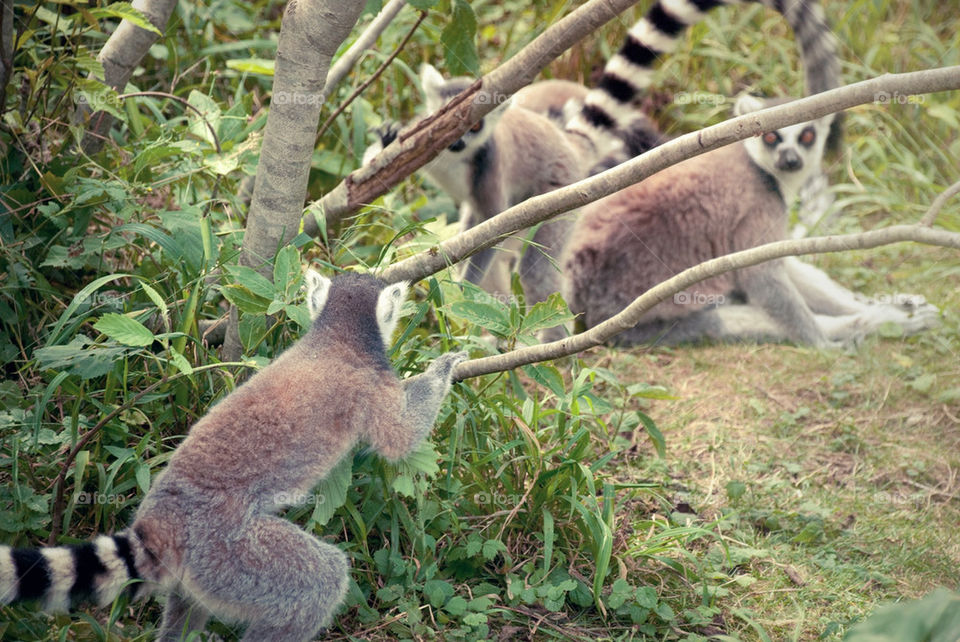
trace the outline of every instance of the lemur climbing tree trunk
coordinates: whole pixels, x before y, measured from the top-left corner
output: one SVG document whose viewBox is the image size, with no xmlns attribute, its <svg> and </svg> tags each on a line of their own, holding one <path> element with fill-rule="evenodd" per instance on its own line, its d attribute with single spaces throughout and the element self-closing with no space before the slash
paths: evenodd
<svg viewBox="0 0 960 642">
<path fill-rule="evenodd" d="M 101 80 L 116 90 L 122 92 L 136 67 L 163 32 L 176 5 L 176 0 L 133 0 L 132 7 L 142 12 L 157 31 L 151 31 L 140 27 L 127 20 L 123 20 L 107 40 L 98 56 L 98 60 L 103 66 L 105 76 Z M 79 105 L 76 114 L 78 120 L 89 115 L 89 123 L 88 128 L 81 142 L 81 148 L 86 155 L 96 153 L 102 146 L 113 123 L 113 117 L 107 112 L 99 111 L 89 114 L 90 110 L 86 105 Z"/>
<path fill-rule="evenodd" d="M 271 279 L 272 269 L 269 262 L 279 249 L 297 234 L 305 200 L 315 136 L 324 99 L 324 88 L 332 57 L 353 28 L 365 4 L 364 0 L 291 0 L 285 9 L 277 48 L 273 90 L 239 263 L 258 270 Z M 237 314 L 234 308 L 227 327 L 222 354 L 226 360 L 236 360 L 242 352 L 237 325 Z"/>
</svg>

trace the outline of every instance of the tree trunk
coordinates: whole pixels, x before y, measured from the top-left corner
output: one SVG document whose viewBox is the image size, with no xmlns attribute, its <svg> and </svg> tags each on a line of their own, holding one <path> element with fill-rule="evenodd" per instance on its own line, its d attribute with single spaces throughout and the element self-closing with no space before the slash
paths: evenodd
<svg viewBox="0 0 960 642">
<path fill-rule="evenodd" d="M 364 0 L 291 0 L 285 10 L 277 49 L 273 91 L 240 258 L 240 263 L 258 270 L 268 278 L 272 277 L 271 260 L 277 251 L 296 235 L 304 205 L 316 131 L 323 102 L 323 91 L 332 58 L 355 24 L 365 4 Z M 237 312 L 232 310 L 222 353 L 226 360 L 237 360 L 242 352 L 237 325 Z"/>
</svg>

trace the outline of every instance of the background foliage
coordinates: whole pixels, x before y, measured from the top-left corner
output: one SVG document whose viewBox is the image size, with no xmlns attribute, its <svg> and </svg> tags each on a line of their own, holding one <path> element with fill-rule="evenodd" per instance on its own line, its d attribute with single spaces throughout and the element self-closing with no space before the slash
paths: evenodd
<svg viewBox="0 0 960 642">
<path fill-rule="evenodd" d="M 867 292 L 920 291 L 946 311 L 942 329 L 907 341 L 891 335 L 840 357 L 779 346 L 590 353 L 579 361 L 539 365 L 458 385 L 440 416 L 433 441 L 407 462 L 392 467 L 361 449 L 287 516 L 351 553 L 354 584 L 332 636 L 374 639 L 699 639 L 723 635 L 747 639 L 834 639 L 883 599 L 920 596 L 939 584 L 955 588 L 960 540 L 916 527 L 925 523 L 957 524 L 959 262 L 948 251 L 898 247 L 819 260 L 846 285 Z M 209 3 L 182 2 L 125 93 L 163 90 L 191 103 L 204 117 L 173 100 L 149 95 L 123 100 L 86 78 L 120 8 L 68 2 L 17 2 L 16 66 L 0 126 L 0 356 L 0 540 L 15 545 L 40 544 L 55 530 L 66 543 L 127 525 L 144 491 L 189 427 L 248 370 L 264 364 L 298 336 L 307 322 L 298 294 L 302 261 L 332 269 L 374 267 L 452 232 L 453 204 L 414 178 L 317 242 L 302 235 L 276 255 L 272 281 L 237 265 L 247 178 L 253 175 L 271 87 L 269 76 L 283 2 L 227 0 Z M 572 7 L 572 2 L 442 2 L 436 4 L 406 50 L 317 143 L 309 192 L 315 199 L 360 162 L 368 128 L 418 111 L 416 68 L 427 60 L 453 73 L 489 71 Z M 942 94 L 865 106 L 847 116 L 846 152 L 832 161 L 837 229 L 848 231 L 915 219 L 942 188 L 957 179 L 959 96 Z M 746 87 L 772 94 L 803 92 L 792 36 L 780 17 L 753 6 L 714 11 L 660 68 L 646 106 L 669 133 L 686 132 L 726 117 L 729 97 Z M 416 286 L 392 355 L 399 372 L 415 372 L 441 352 L 463 345 L 477 355 L 529 341 L 552 305 L 526 311 L 440 275 Z M 826 6 L 843 48 L 845 79 L 959 63 L 958 18 L 948 4 L 851 1 Z M 0 634 L 8 640 L 147 639 L 159 612 L 156 604 L 122 605 L 54 619 L 25 607 L 0 607 Z M 590 82 L 645 5 L 624 17 L 552 64 L 544 75 Z M 197 324 L 222 315 L 225 300 L 240 307 L 244 362 L 221 365 Z M 121 120 L 101 153 L 85 159 L 75 150 L 83 129 L 71 120 L 75 104 L 111 108 Z M 406 8 L 332 100 L 335 106 L 385 59 L 417 19 Z M 853 466 L 833 487 L 811 463 L 824 452 Z M 907 503 L 867 504 L 850 487 L 901 498 L 914 491 Z M 745 361 L 765 377 L 751 386 L 748 372 L 730 377 Z M 955 204 L 940 218 L 944 227 L 960 229 Z M 220 623 L 213 628 L 228 640 L 237 633 Z"/>
</svg>

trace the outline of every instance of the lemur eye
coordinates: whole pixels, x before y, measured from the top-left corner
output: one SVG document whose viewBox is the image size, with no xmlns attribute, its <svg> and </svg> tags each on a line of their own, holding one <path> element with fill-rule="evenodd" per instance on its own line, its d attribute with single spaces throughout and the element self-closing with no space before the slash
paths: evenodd
<svg viewBox="0 0 960 642">
<path fill-rule="evenodd" d="M 774 132 L 768 132 L 762 135 L 762 139 L 765 144 L 772 147 L 773 146 L 780 142 L 781 139 L 778 133 Z"/>
<path fill-rule="evenodd" d="M 799 142 L 803 145 L 808 147 L 812 145 L 816 139 L 816 131 L 812 128 L 805 128 L 802 132 L 799 138 Z"/>
<path fill-rule="evenodd" d="M 482 118 L 481 120 L 474 124 L 470 129 L 471 132 L 475 133 L 480 131 L 483 127 L 484 122 Z"/>
</svg>

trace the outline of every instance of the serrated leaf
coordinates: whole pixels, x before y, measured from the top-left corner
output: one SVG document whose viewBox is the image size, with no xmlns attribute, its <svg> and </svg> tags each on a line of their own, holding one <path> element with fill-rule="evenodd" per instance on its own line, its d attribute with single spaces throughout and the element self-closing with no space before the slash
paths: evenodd
<svg viewBox="0 0 960 642">
<path fill-rule="evenodd" d="M 512 329 L 507 314 L 501 309 L 494 305 L 477 301 L 456 301 L 450 307 L 449 313 L 461 318 L 472 324 L 484 329 L 498 336 L 507 336 Z"/>
<path fill-rule="evenodd" d="M 455 590 L 451 584 L 443 580 L 429 580 L 424 584 L 423 593 L 433 607 L 438 608 L 442 607 L 446 602 L 450 598 L 455 594 Z"/>
<path fill-rule="evenodd" d="M 269 306 L 270 300 L 259 296 L 253 293 L 250 289 L 245 286 L 237 284 L 229 284 L 231 285 L 222 286 L 221 291 L 225 298 L 238 308 L 241 311 L 248 314 L 261 314 L 265 313 Z"/>
<path fill-rule="evenodd" d="M 737 481 L 729 481 L 726 485 L 727 494 L 729 499 L 736 501 L 744 495 L 747 487 L 743 482 Z"/>
<path fill-rule="evenodd" d="M 550 295 L 546 301 L 535 303 L 530 309 L 524 318 L 522 327 L 525 332 L 534 333 L 544 329 L 555 327 L 573 320 L 574 316 L 569 310 L 560 294 L 555 293 Z"/>
<path fill-rule="evenodd" d="M 479 76 L 479 64 L 475 41 L 477 22 L 474 10 L 466 0 L 454 0 L 451 20 L 441 33 L 441 42 L 444 48 L 445 61 L 451 74 Z"/>
<path fill-rule="evenodd" d="M 104 7 L 89 10 L 90 14 L 99 19 L 108 18 L 112 17 L 127 20 L 136 26 L 155 34 L 159 37 L 163 35 L 147 18 L 142 12 L 132 7 L 131 3 L 123 2 L 117 2 Z"/>
<path fill-rule="evenodd" d="M 397 467 L 401 474 L 412 475 L 418 473 L 423 474 L 428 477 L 432 477 L 438 473 L 440 469 L 437 463 L 439 456 L 431 441 L 423 440 L 414 452 L 412 452 L 402 460 L 397 463 Z"/>
<path fill-rule="evenodd" d="M 94 324 L 94 328 L 103 334 L 123 345 L 138 347 L 145 347 L 152 344 L 155 337 L 151 331 L 138 321 L 124 315 L 113 313 L 106 313 Z"/>
<path fill-rule="evenodd" d="M 562 376 L 556 367 L 548 365 L 534 364 L 530 364 L 523 367 L 525 373 L 538 383 L 546 387 L 555 395 L 559 398 L 563 398 L 565 394 L 565 385 Z"/>
<path fill-rule="evenodd" d="M 104 375 L 112 370 L 116 364 L 130 349 L 125 347 L 95 345 L 87 336 L 77 335 L 68 345 L 50 346 L 38 349 L 34 353 L 34 357 L 37 361 L 39 367 L 43 369 L 64 370 L 85 379 L 89 379 Z"/>
<path fill-rule="evenodd" d="M 460 596 L 453 596 L 442 608 L 453 616 L 462 616 L 466 611 L 467 607 L 467 603 L 466 599 Z"/>
<path fill-rule="evenodd" d="M 506 545 L 501 541 L 492 539 L 487 539 L 482 546 L 482 553 L 484 558 L 488 561 L 490 561 L 494 559 L 498 553 L 506 551 L 507 549 Z"/>
<path fill-rule="evenodd" d="M 412 475 L 406 474 L 401 474 L 394 479 L 391 485 L 392 490 L 400 495 L 407 497 L 414 497 L 416 494 L 416 489 Z"/>
</svg>

